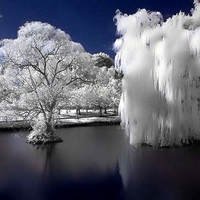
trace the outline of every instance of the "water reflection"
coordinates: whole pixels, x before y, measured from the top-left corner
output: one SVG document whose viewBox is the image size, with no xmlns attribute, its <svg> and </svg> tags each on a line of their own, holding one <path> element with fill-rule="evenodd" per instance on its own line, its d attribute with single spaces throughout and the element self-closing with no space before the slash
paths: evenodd
<svg viewBox="0 0 200 200">
<path fill-rule="evenodd" d="M 0 199 L 6 198 L 15 200 L 16 199 L 39 199 L 43 200 L 60 199 L 77 199 L 81 198 L 90 199 L 123 199 L 123 187 L 120 173 L 118 163 L 120 152 L 123 147 L 121 129 L 113 126 L 111 127 L 93 127 L 75 128 L 59 130 L 58 134 L 63 138 L 64 142 L 58 144 L 42 146 L 34 146 L 24 143 L 25 139 L 25 134 L 23 138 L 14 137 L 9 134 L 0 134 L 0 143 L 0 159 L 4 161 L 0 167 L 0 175 L 4 174 L 4 178 L 0 180 Z M 1 153 L 6 150 L 6 154 Z"/>
<path fill-rule="evenodd" d="M 176 200 L 199 199 L 200 189 L 199 180 L 200 182 L 200 174 L 198 173 L 200 169 L 200 145 L 194 145 L 189 147 L 169 149 L 155 149 L 147 146 L 136 149 L 129 145 L 125 145 L 119 163 L 120 168 L 120 172 L 123 182 L 125 193 L 125 199 L 167 199 L 171 200 L 176 199 Z"/>
<path fill-rule="evenodd" d="M 94 173 L 98 175 L 106 173 L 110 171 L 110 172 L 117 168 L 118 164 L 119 155 L 121 150 L 123 146 L 122 139 L 123 141 L 123 136 L 119 130 L 113 127 L 90 127 L 84 128 L 86 127 L 80 127 L 80 129 L 74 128 L 69 129 L 67 133 L 64 129 L 58 133 L 63 135 L 64 143 L 60 144 L 58 149 L 58 153 L 57 162 L 59 162 L 61 168 L 68 172 L 71 177 L 78 178 L 84 173 L 90 173 L 88 174 Z"/>
<path fill-rule="evenodd" d="M 200 192 L 200 173 L 200 145 L 194 145 L 186 148 L 166 149 L 156 149 L 149 147 L 141 147 L 136 149 L 129 144 L 119 126 L 103 126 L 101 127 L 83 127 L 66 129 L 62 129 L 58 131 L 59 136 L 63 138 L 64 142 L 62 143 L 37 147 L 25 143 L 25 136 L 20 138 L 14 137 L 8 133 L 0 133 L 0 199 L 6 199 L 13 200 L 20 199 L 39 200 L 68 199 L 72 200 L 77 199 L 110 199 L 119 200 L 146 199 L 171 200 L 198 199 Z"/>
<path fill-rule="evenodd" d="M 46 176 L 50 175 L 53 169 L 53 159 L 52 161 L 54 154 L 55 156 L 55 152 L 56 148 L 55 148 L 57 144 L 50 144 L 46 145 L 37 145 L 32 147 L 36 148 L 39 153 L 39 154 L 41 157 L 42 158 L 37 160 L 40 162 L 44 162 L 43 166 L 44 166 L 42 174 L 45 176 Z"/>
</svg>

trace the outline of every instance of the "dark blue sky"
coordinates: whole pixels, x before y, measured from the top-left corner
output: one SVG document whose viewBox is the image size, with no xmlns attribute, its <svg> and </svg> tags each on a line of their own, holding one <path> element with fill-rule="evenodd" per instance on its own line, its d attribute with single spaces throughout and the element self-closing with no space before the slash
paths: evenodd
<svg viewBox="0 0 200 200">
<path fill-rule="evenodd" d="M 123 13 L 132 14 L 136 12 L 138 8 L 145 8 L 152 11 L 159 11 L 163 14 L 164 18 L 168 17 L 182 10 L 188 13 L 193 6 L 193 0 L 185 0 L 181 1 L 177 0 L 0 0 L 0 12 L 3 16 L 0 20 L 0 39 L 7 38 L 17 38 L 17 29 L 27 21 L 38 21 L 50 23 L 52 25 L 63 30 L 71 36 L 73 41 L 79 42 L 84 46 L 85 50 L 91 53 L 105 52 L 114 58 L 114 53 L 112 49 L 112 45 L 116 38 L 116 28 L 113 19 L 116 10 L 119 9 Z"/>
</svg>

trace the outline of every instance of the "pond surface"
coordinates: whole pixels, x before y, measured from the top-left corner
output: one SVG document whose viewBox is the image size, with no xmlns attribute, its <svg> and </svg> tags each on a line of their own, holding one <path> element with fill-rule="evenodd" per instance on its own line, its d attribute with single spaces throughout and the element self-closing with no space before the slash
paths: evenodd
<svg viewBox="0 0 200 200">
<path fill-rule="evenodd" d="M 58 130 L 58 134 L 65 142 L 38 148 L 29 144 L 25 144 L 25 139 L 26 133 L 20 132 L 0 132 L 0 200 L 53 200 L 68 199 L 107 200 L 122 200 L 145 199 L 169 200 L 200 199 L 200 145 L 194 145 L 189 147 L 170 149 L 154 149 L 150 147 L 141 147 L 137 149 L 130 146 L 127 141 L 122 129 L 118 126 L 96 126 L 92 127 L 81 127 L 62 129 Z"/>
</svg>

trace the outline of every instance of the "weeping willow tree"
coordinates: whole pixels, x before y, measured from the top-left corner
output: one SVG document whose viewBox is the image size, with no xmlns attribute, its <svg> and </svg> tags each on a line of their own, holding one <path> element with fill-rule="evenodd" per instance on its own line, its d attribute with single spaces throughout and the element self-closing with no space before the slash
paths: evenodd
<svg viewBox="0 0 200 200">
<path fill-rule="evenodd" d="M 137 146 L 143 143 L 149 144 L 155 146 L 169 146 L 186 144 L 195 139 L 200 139 L 199 106 L 199 95 L 200 90 L 199 86 L 200 68 L 200 3 L 194 2 L 195 7 L 189 16 L 181 12 L 164 21 L 161 13 L 157 12 L 148 12 L 143 9 L 132 15 L 124 15 L 118 11 L 115 17 L 118 32 L 120 36 L 116 41 L 114 46 L 117 54 L 115 59 L 116 67 L 124 72 L 123 85 L 123 92 L 120 105 L 122 123 L 125 128 L 130 139 L 130 143 Z"/>
</svg>

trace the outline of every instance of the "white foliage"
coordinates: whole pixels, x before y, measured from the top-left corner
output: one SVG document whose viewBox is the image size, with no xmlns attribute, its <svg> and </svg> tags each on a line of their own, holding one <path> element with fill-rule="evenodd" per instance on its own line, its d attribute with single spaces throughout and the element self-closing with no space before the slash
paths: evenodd
<svg viewBox="0 0 200 200">
<path fill-rule="evenodd" d="M 35 119 L 42 120 L 42 122 L 37 124 L 46 124 L 46 127 L 50 126 L 54 127 L 54 117 L 57 113 L 61 102 L 65 95 L 64 92 L 65 88 L 85 78 L 90 68 L 90 59 L 87 59 L 91 56 L 85 52 L 81 44 L 72 41 L 69 35 L 59 29 L 57 29 L 49 24 L 38 22 L 30 22 L 21 27 L 18 32 L 18 37 L 13 40 L 3 40 L 2 43 L 1 51 L 4 57 L 3 64 L 5 70 L 4 75 L 9 86 L 15 91 L 16 95 L 12 100 L 12 109 L 16 109 L 19 115 L 22 115 L 30 120 Z M 36 117 L 42 113 L 43 117 L 39 118 Z"/>
<path fill-rule="evenodd" d="M 165 22 L 163 22 L 162 15 L 158 12 L 148 12 L 144 9 L 140 10 L 135 14 L 131 15 L 123 15 L 118 11 L 115 17 L 118 32 L 120 36 L 116 41 L 114 48 L 117 53 L 115 59 L 116 67 L 124 72 L 123 88 L 123 92 L 120 105 L 122 123 L 126 128 L 131 143 L 136 146 L 142 143 L 146 143 L 156 146 L 167 146 L 180 145 L 183 143 L 187 143 L 191 140 L 200 138 L 199 107 L 199 95 L 200 89 L 199 85 L 200 69 L 200 33 L 199 29 L 200 23 L 200 4 L 196 1 L 194 10 L 192 12 L 191 16 L 185 14 L 181 12 L 171 17 Z"/>
</svg>

